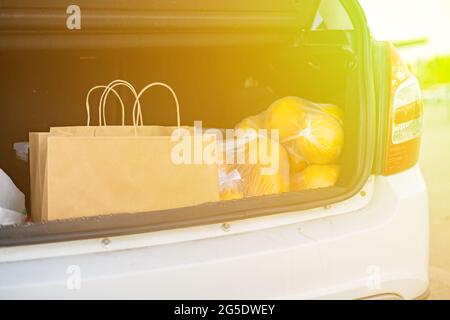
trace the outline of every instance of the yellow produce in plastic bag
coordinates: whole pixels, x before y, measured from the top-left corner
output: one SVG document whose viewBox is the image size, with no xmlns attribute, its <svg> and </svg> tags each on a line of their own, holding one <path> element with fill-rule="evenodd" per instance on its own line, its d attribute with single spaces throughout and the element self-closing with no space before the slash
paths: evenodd
<svg viewBox="0 0 450 320">
<path fill-rule="evenodd" d="M 235 169 L 230 169 L 231 167 L 227 165 L 219 165 L 219 184 L 220 200 L 222 201 L 242 199 L 244 197 L 243 190 L 243 183 L 240 173 Z"/>
<path fill-rule="evenodd" d="M 291 168 L 291 172 L 298 172 L 305 168 L 305 164 L 330 164 L 335 162 L 339 157 L 341 153 L 344 141 L 344 135 L 342 126 L 343 120 L 343 113 L 342 109 L 334 105 L 322 104 L 318 104 L 296 97 L 289 96 L 278 100 L 273 103 L 266 112 L 265 123 L 267 129 L 279 129 L 281 143 L 288 151 Z"/>
<path fill-rule="evenodd" d="M 289 96 L 275 101 L 266 111 L 258 115 L 246 118 L 237 125 L 235 129 L 252 129 L 256 130 L 263 129 L 269 129 L 268 135 L 272 129 L 279 129 L 280 144 L 285 148 L 280 153 L 280 166 L 288 164 L 288 171 L 292 177 L 301 172 L 309 165 L 320 165 L 333 164 L 337 162 L 341 154 L 344 142 L 344 132 L 342 127 L 344 118 L 344 111 L 336 105 L 328 104 L 319 104 L 297 97 Z M 259 177 L 256 173 L 260 171 L 257 165 L 245 167 L 240 165 L 239 171 L 243 173 L 243 179 L 247 178 L 244 184 L 244 196 L 250 196 L 285 192 L 290 188 L 285 186 L 287 180 L 284 174 L 264 176 Z M 262 192 L 261 190 L 271 190 Z"/>
<path fill-rule="evenodd" d="M 303 171 L 308 165 L 308 164 L 305 160 L 300 154 L 297 150 L 295 145 L 291 143 L 285 143 L 284 146 L 288 154 L 290 169 L 290 171 L 291 175 Z"/>
<path fill-rule="evenodd" d="M 342 125 L 344 120 L 344 111 L 339 107 L 335 105 L 329 104 L 322 104 L 318 106 L 320 107 L 319 108 L 326 113 L 332 116 Z"/>
<path fill-rule="evenodd" d="M 298 158 L 294 156 L 289 155 L 290 171 L 291 173 L 295 173 L 300 172 L 306 168 L 308 164 L 307 165 L 306 161 L 300 158 Z"/>
<path fill-rule="evenodd" d="M 344 135 L 343 128 L 336 119 L 325 113 L 319 112 L 309 112 L 301 121 L 301 128 L 297 137 L 287 143 L 292 146 L 288 149 L 294 153 L 298 153 L 308 164 L 330 164 L 335 162 L 340 156 L 342 151 L 344 140 Z"/>
<path fill-rule="evenodd" d="M 259 165 L 247 167 L 241 171 L 243 171 L 244 179 L 246 179 L 246 183 L 244 185 L 244 197 L 251 197 L 276 194 L 287 192 L 289 192 L 290 187 L 289 184 L 289 175 L 285 175 L 279 172 L 271 175 L 267 175 L 261 174 L 260 167 Z"/>
<path fill-rule="evenodd" d="M 276 142 L 267 139 L 269 148 L 269 155 L 275 143 L 279 149 L 278 159 L 271 159 L 269 164 L 262 163 L 239 166 L 238 168 L 242 173 L 244 184 L 244 193 L 245 197 L 250 197 L 275 194 L 288 192 L 290 187 L 289 162 L 288 156 L 286 150 Z M 265 171 L 275 171 L 273 172 L 263 172 Z"/>
<path fill-rule="evenodd" d="M 242 191 L 244 197 L 250 197 L 275 194 L 289 191 L 289 162 L 287 152 L 279 143 L 259 134 L 248 141 L 243 139 L 233 150 L 235 154 L 236 160 L 235 164 L 228 164 L 228 172 L 237 172 L 240 178 L 239 180 L 236 175 L 232 180 L 236 182 L 239 181 L 242 185 L 242 189 L 229 187 L 221 190 L 224 199 L 231 197 L 238 196 L 238 193 L 226 193 L 230 189 Z M 242 155 L 244 161 L 238 161 L 238 154 Z M 231 179 L 221 179 L 219 173 L 219 180 L 227 181 Z"/>
<path fill-rule="evenodd" d="M 241 129 L 242 130 L 246 130 L 251 129 L 258 130 L 263 128 L 264 124 L 264 113 L 261 113 L 263 114 L 248 117 L 243 120 L 235 126 L 235 130 Z"/>
<path fill-rule="evenodd" d="M 290 181 L 291 185 L 290 187 L 292 192 L 305 190 L 331 187 L 335 185 L 339 177 L 340 171 L 340 167 L 337 165 L 311 165 L 301 172 L 296 174 L 292 176 Z"/>
<path fill-rule="evenodd" d="M 244 198 L 244 194 L 241 192 L 233 190 L 229 189 L 231 190 L 226 190 L 220 193 L 220 200 L 223 201 L 236 200 Z"/>
<path fill-rule="evenodd" d="M 301 99 L 301 98 L 289 96 L 276 101 L 271 105 L 267 111 L 265 125 L 266 129 L 278 129 L 280 133 L 280 139 L 283 140 L 297 135 L 299 131 L 301 121 L 305 114 L 305 100 Z"/>
</svg>

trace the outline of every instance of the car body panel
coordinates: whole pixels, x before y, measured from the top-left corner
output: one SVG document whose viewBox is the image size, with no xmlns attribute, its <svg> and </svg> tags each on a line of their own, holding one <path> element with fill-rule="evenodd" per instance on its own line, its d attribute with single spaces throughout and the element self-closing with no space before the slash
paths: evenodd
<svg viewBox="0 0 450 320">
<path fill-rule="evenodd" d="M 136 235 L 134 247 L 114 246 L 121 239 L 109 238 L 110 243 L 98 239 L 89 244 L 80 241 L 63 244 L 74 254 L 49 257 L 38 257 L 28 260 L 19 258 L 20 253 L 7 255 L 12 259 L 0 263 L 0 298 L 107 298 L 162 299 L 166 298 L 217 299 L 296 299 L 300 298 L 311 299 L 362 298 L 373 295 L 389 293 L 408 299 L 421 295 L 428 287 L 428 214 L 428 208 L 426 188 L 419 168 L 416 167 L 403 173 L 389 177 L 373 176 L 374 190 L 367 205 L 349 213 L 280 225 L 256 231 L 239 231 L 239 227 L 231 225 L 229 232 L 222 231 L 222 236 L 197 238 L 184 241 L 148 244 L 141 243 L 143 236 Z M 104 252 L 81 253 L 89 246 L 98 246 Z M 70 286 L 74 278 L 79 277 L 79 287 Z M 33 249 L 39 251 L 39 244 Z"/>
</svg>

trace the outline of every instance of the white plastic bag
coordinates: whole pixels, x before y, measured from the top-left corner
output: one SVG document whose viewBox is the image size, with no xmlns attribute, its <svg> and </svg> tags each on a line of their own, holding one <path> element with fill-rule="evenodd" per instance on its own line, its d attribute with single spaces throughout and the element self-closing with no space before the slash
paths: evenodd
<svg viewBox="0 0 450 320">
<path fill-rule="evenodd" d="M 15 186 L 13 182 L 9 177 L 4 171 L 0 169 L 0 225 L 20 224 L 25 222 L 26 218 L 25 197 L 23 193 Z"/>
<path fill-rule="evenodd" d="M 229 168 L 225 165 L 219 166 L 219 177 L 220 199 L 221 201 L 234 200 L 240 199 L 244 197 L 243 188 L 243 183 L 242 178 L 238 170 L 234 169 L 228 172 L 227 169 Z"/>
</svg>

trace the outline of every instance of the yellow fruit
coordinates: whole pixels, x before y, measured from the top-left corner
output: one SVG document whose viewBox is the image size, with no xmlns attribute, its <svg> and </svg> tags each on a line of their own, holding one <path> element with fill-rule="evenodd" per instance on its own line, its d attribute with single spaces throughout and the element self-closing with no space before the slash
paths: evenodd
<svg viewBox="0 0 450 320">
<path fill-rule="evenodd" d="M 257 167 L 254 167 L 250 175 L 252 178 L 252 183 L 251 181 L 245 190 L 246 197 L 251 197 L 283 193 L 289 191 L 289 186 L 285 178 L 281 174 L 267 175 L 261 175 Z"/>
<path fill-rule="evenodd" d="M 339 107 L 335 105 L 329 104 L 322 104 L 324 105 L 320 105 L 320 109 L 326 113 L 336 118 L 340 123 L 342 126 L 344 119 L 344 111 Z"/>
<path fill-rule="evenodd" d="M 250 162 L 242 165 L 238 165 L 238 170 L 242 177 L 244 184 L 244 193 L 245 197 L 250 197 L 274 194 L 281 193 L 289 191 L 289 162 L 287 152 L 278 142 L 262 137 L 260 137 L 257 144 L 259 156 L 257 158 L 257 162 L 255 163 Z M 248 155 L 252 150 L 247 150 Z M 277 155 L 276 148 L 278 148 L 278 157 Z M 248 146 L 250 149 L 251 145 Z"/>
<path fill-rule="evenodd" d="M 300 172 L 306 168 L 307 166 L 307 162 L 304 160 L 295 156 L 291 155 L 289 155 L 289 159 L 290 169 L 291 174 Z"/>
<path fill-rule="evenodd" d="M 247 117 L 235 126 L 235 130 L 241 129 L 242 130 L 246 130 L 251 129 L 258 130 L 262 128 L 263 128 L 263 119 L 262 115 L 259 115 L 255 116 Z"/>
<path fill-rule="evenodd" d="M 291 176 L 292 174 L 300 172 L 306 168 L 308 164 L 298 151 L 294 139 L 294 141 L 289 142 L 284 144 L 284 146 L 288 154 L 290 169 Z"/>
<path fill-rule="evenodd" d="M 342 127 L 343 115 L 343 110 L 334 105 L 316 105 L 296 97 L 286 97 L 275 102 L 269 107 L 266 117 L 266 127 L 270 129 L 280 129 L 280 139 L 288 151 L 291 168 L 291 172 L 298 172 L 302 170 L 307 163 L 318 164 L 327 164 L 332 163 L 338 159 L 342 151 L 344 136 Z"/>
<path fill-rule="evenodd" d="M 226 190 L 220 193 L 220 200 L 223 201 L 234 200 L 241 199 L 245 196 L 244 195 L 242 192 L 233 190 Z"/>
<path fill-rule="evenodd" d="M 271 105 L 267 111 L 265 125 L 267 129 L 279 129 L 280 135 L 280 139 L 283 140 L 295 136 L 299 132 L 300 124 L 301 119 L 305 116 L 305 101 L 297 97 L 286 97 L 276 101 Z"/>
<path fill-rule="evenodd" d="M 311 189 L 325 188 L 330 187 L 335 185 L 339 177 L 340 169 L 339 165 L 311 165 L 301 172 L 291 176 L 290 183 L 291 183 L 290 187 L 293 192 Z"/>
<path fill-rule="evenodd" d="M 329 164 L 335 162 L 339 157 L 343 148 L 344 138 L 344 133 L 342 127 L 337 120 L 327 114 L 321 113 L 308 113 L 302 121 L 301 126 L 302 130 L 300 135 L 295 141 L 296 148 L 299 153 L 309 164 Z"/>
</svg>

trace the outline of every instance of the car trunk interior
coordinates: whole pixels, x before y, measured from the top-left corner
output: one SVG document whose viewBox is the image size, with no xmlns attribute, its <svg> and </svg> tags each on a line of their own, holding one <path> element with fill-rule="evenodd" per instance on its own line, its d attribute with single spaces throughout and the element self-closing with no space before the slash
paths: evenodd
<svg viewBox="0 0 450 320">
<path fill-rule="evenodd" d="M 29 132 L 48 131 L 50 127 L 84 125 L 86 121 L 85 96 L 91 87 L 118 79 L 130 81 L 138 90 L 150 82 L 159 81 L 169 84 L 176 92 L 180 101 L 181 121 L 183 125 L 193 126 L 194 121 L 202 120 L 203 127 L 218 128 L 232 128 L 243 118 L 263 112 L 274 100 L 287 96 L 298 96 L 315 102 L 336 104 L 345 111 L 344 123 L 345 139 L 344 149 L 340 160 L 341 176 L 336 186 L 328 189 L 348 189 L 354 181 L 355 164 L 358 160 L 359 131 L 361 110 L 360 87 L 358 81 L 358 61 L 354 48 L 354 31 L 315 30 L 288 29 L 281 32 L 273 32 L 273 36 L 262 37 L 262 29 L 250 31 L 245 37 L 225 32 L 210 33 L 206 42 L 200 34 L 176 35 L 167 35 L 166 41 L 157 41 L 136 45 L 128 43 L 123 46 L 112 44 L 103 47 L 92 42 L 87 45 L 64 46 L 51 48 L 13 46 L 0 50 L 0 66 L 4 80 L 0 89 L 0 166 L 26 195 L 28 209 L 30 205 L 30 189 L 29 164 L 17 158 L 12 147 L 15 142 L 27 141 Z M 171 96 L 164 89 L 156 88 L 142 97 L 142 109 L 145 125 L 175 125 L 176 113 Z M 290 204 L 305 202 L 311 198 L 324 199 L 336 193 L 332 190 L 321 189 L 276 196 L 278 203 L 283 203 L 284 195 Z M 118 102 L 112 95 L 108 100 L 107 118 L 108 124 L 120 124 L 121 114 Z M 132 124 L 131 109 L 134 99 L 126 89 L 120 88 L 126 107 L 126 123 Z M 252 199 L 234 201 L 233 208 L 243 208 L 250 207 Z M 274 196 L 266 196 L 258 202 L 263 205 L 273 200 Z M 98 122 L 97 112 L 93 112 L 91 120 L 94 124 Z M 98 93 L 92 95 L 91 101 L 98 101 L 99 97 Z"/>
</svg>

